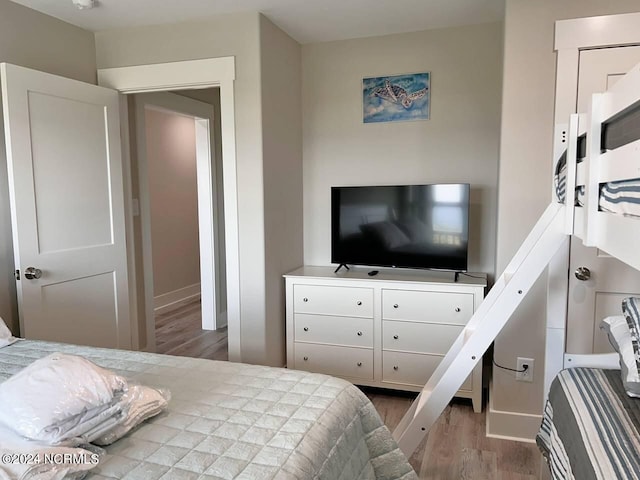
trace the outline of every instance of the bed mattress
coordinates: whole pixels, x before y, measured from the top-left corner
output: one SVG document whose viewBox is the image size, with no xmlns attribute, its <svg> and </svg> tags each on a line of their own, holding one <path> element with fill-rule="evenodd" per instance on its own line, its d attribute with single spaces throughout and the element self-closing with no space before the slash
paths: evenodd
<svg viewBox="0 0 640 480">
<path fill-rule="evenodd" d="M 626 393 L 622 384 L 620 371 L 583 368 L 562 370 L 552 383 L 541 426 L 536 441 L 548 463 L 553 479 L 603 480 L 640 478 L 640 399 L 630 398 Z"/>
<path fill-rule="evenodd" d="M 0 383 L 35 360 L 55 351 L 79 355 L 142 384 L 170 389 L 172 396 L 168 411 L 146 422 L 128 435 L 106 448 L 106 455 L 87 478 L 94 479 L 194 480 L 243 479 L 325 479 L 329 480 L 388 479 L 418 479 L 367 397 L 348 382 L 328 376 L 292 370 L 136 352 L 103 349 L 24 340 L 0 349 Z"/>
</svg>

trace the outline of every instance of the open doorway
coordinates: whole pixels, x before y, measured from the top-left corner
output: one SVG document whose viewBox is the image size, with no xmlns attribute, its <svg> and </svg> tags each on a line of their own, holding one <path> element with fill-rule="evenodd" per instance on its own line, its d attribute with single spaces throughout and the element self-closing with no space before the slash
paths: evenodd
<svg viewBox="0 0 640 480">
<path fill-rule="evenodd" d="M 140 94 L 130 97 L 135 145 L 132 152 L 137 161 L 139 209 L 139 230 L 144 290 L 143 294 L 147 321 L 147 348 L 162 353 L 222 360 L 228 360 L 226 317 L 226 280 L 225 269 L 223 196 L 219 109 L 219 88 Z"/>
</svg>

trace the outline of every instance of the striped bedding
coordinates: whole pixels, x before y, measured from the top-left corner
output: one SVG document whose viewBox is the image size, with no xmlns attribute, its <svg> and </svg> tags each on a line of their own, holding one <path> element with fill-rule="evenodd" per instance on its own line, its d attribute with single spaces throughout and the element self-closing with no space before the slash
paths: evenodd
<svg viewBox="0 0 640 480">
<path fill-rule="evenodd" d="M 640 179 L 625 181 L 605 183 L 601 187 L 599 205 L 601 210 L 607 211 L 619 214 L 633 216 L 640 216 Z"/>
<path fill-rule="evenodd" d="M 607 370 L 583 368 L 576 368 L 562 371 L 552 383 L 541 426 L 536 441 L 548 463 L 553 479 L 602 480 L 640 478 L 640 399 L 630 397 L 625 393 L 619 370 Z"/>
<path fill-rule="evenodd" d="M 629 180 L 614 182 L 609 182 L 601 185 L 600 189 L 599 208 L 603 211 L 629 216 L 635 216 L 640 217 L 640 179 Z M 555 190 L 557 199 L 561 203 L 565 203 L 566 199 L 566 166 L 563 166 L 555 177 Z M 579 206 L 583 206 L 585 192 L 584 185 L 576 188 L 574 196 L 574 205 Z"/>
</svg>

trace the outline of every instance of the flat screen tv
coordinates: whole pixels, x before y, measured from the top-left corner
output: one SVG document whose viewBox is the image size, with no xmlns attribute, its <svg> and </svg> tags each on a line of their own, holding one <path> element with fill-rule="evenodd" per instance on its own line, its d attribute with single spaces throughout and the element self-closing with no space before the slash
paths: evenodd
<svg viewBox="0 0 640 480">
<path fill-rule="evenodd" d="M 461 271 L 467 271 L 468 248 L 469 184 L 432 184 L 427 185 L 332 187 L 331 193 L 332 227 L 332 263 L 351 265 L 361 265 Z"/>
</svg>

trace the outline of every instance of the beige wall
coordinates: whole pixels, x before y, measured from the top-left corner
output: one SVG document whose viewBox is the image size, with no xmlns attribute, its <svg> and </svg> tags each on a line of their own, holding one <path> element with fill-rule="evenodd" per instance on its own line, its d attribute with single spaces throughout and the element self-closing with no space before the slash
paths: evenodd
<svg viewBox="0 0 640 480">
<path fill-rule="evenodd" d="M 325 265 L 330 263 L 330 186 L 343 185 L 466 182 L 471 184 L 470 253 L 469 269 L 490 273 L 494 272 L 498 158 L 502 69 L 502 23 L 494 23 L 387 36 L 307 45 L 303 46 L 304 232 L 304 264 Z M 362 77 L 421 71 L 431 71 L 431 119 L 427 121 L 391 123 L 362 124 Z"/>
<path fill-rule="evenodd" d="M 269 41 L 261 46 L 261 26 L 264 22 L 257 13 L 219 16 L 195 22 L 104 31 L 96 33 L 97 68 L 103 68 L 228 56 L 234 56 L 236 61 L 235 102 L 238 201 L 239 253 L 240 264 L 241 338 L 242 360 L 246 362 L 281 365 L 284 338 L 267 337 L 266 263 L 265 212 L 265 188 L 281 188 L 264 178 L 263 148 L 262 83 L 261 56 L 278 56 L 278 52 L 270 52 Z M 287 267 L 289 252 L 271 250 L 274 255 L 283 255 L 270 260 Z M 293 98 L 287 99 L 295 103 L 295 89 Z M 289 78 L 284 72 L 282 78 Z M 278 320 L 284 323 L 284 317 Z"/>
<path fill-rule="evenodd" d="M 200 283 L 197 176 L 196 165 L 196 140 L 194 119 L 177 114 L 150 109 L 145 109 L 145 120 L 148 181 L 151 212 L 151 226 L 154 297 L 173 292 Z"/>
<path fill-rule="evenodd" d="M 497 272 L 501 273 L 527 234 L 551 199 L 552 140 L 556 57 L 553 49 L 555 20 L 618 13 L 626 13 L 640 10 L 637 0 L 606 2 L 595 0 L 568 0 L 561 2 L 550 0 L 507 0 L 506 4 L 500 160 L 497 247 Z M 499 337 L 495 345 L 495 358 L 498 363 L 514 368 L 517 356 L 535 358 L 534 383 L 515 382 L 514 374 L 493 368 L 493 411 L 489 414 L 490 433 L 532 438 L 542 410 L 546 295 L 546 281 L 542 279 L 538 282 Z"/>
<path fill-rule="evenodd" d="M 95 46 L 93 34 L 7 0 L 0 0 L 0 62 L 7 62 L 95 84 L 96 76 Z M 0 120 L 0 313 L 14 333 L 18 333 L 17 299 L 13 274 L 14 267 L 6 165 L 4 135 L 1 118 Z"/>
<path fill-rule="evenodd" d="M 267 344 L 274 346 L 269 351 L 269 364 L 285 365 L 285 315 L 283 274 L 303 265 L 303 205 L 301 72 L 301 46 L 262 15 L 260 29 L 263 144 L 266 260 L 265 274 L 266 294 L 266 319 L 263 336 Z"/>
</svg>

